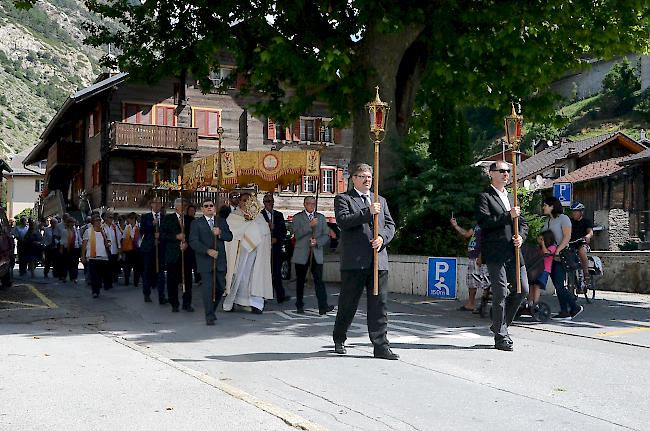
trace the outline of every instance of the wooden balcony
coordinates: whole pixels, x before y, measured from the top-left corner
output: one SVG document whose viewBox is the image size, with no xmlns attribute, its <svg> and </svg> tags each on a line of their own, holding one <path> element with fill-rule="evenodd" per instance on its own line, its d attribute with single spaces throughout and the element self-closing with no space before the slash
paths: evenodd
<svg viewBox="0 0 650 431">
<path fill-rule="evenodd" d="M 48 150 L 47 163 L 47 171 L 49 172 L 56 167 L 65 167 L 82 166 L 82 145 L 78 143 L 63 141 L 59 141 L 52 145 Z"/>
<path fill-rule="evenodd" d="M 112 150 L 123 149 L 129 149 L 145 151 L 157 151 L 178 153 L 182 151 L 188 153 L 198 151 L 198 138 L 197 129 L 193 128 L 139 124 L 134 124 L 118 122 L 114 122 L 111 126 L 110 137 L 110 145 Z"/>
<path fill-rule="evenodd" d="M 113 183 L 109 185 L 108 206 L 118 209 L 129 209 L 133 210 L 142 209 L 144 210 L 149 208 L 149 201 L 156 196 L 161 199 L 164 208 L 172 208 L 174 200 L 180 196 L 179 190 L 153 190 L 151 184 L 139 183 Z M 204 191 L 183 191 L 182 196 L 190 202 L 195 204 L 199 208 L 204 199 L 212 199 L 216 204 L 218 192 Z M 219 201 L 222 205 L 228 202 L 228 192 L 222 192 L 221 197 Z"/>
</svg>

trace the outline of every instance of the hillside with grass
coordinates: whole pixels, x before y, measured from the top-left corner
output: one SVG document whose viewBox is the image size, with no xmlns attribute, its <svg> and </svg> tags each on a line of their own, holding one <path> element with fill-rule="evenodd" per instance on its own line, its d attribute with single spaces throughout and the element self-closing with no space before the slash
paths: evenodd
<svg viewBox="0 0 650 431">
<path fill-rule="evenodd" d="M 0 0 L 0 155 L 5 156 L 35 145 L 41 133 L 67 96 L 91 83 L 100 71 L 99 60 L 103 52 L 83 44 L 84 34 L 81 24 L 87 20 L 93 20 L 93 16 L 85 9 L 81 0 L 54 0 L 40 1 L 30 10 L 17 10 L 12 0 Z"/>
</svg>

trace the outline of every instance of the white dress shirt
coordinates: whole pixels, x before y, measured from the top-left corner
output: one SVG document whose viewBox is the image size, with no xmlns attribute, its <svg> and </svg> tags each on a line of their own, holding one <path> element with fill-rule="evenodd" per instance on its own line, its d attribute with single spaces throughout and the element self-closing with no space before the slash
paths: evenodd
<svg viewBox="0 0 650 431">
<path fill-rule="evenodd" d="M 492 188 L 496 191 L 504 206 L 506 210 L 506 211 L 510 211 L 511 207 L 507 191 L 504 190 L 503 192 L 499 190 L 495 187 L 492 184 Z"/>
</svg>

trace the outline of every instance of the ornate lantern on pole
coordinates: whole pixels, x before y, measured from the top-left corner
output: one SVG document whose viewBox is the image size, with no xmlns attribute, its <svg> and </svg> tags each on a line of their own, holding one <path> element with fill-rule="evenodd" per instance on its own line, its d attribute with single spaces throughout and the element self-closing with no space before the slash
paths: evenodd
<svg viewBox="0 0 650 431">
<path fill-rule="evenodd" d="M 161 180 L 160 176 L 160 172 L 158 168 L 158 161 L 154 161 L 154 168 L 152 172 L 152 181 L 154 189 L 158 188 L 160 185 Z"/>
<path fill-rule="evenodd" d="M 385 136 L 385 129 L 386 121 L 390 108 L 388 103 L 381 101 L 379 94 L 379 88 L 377 85 L 375 100 L 366 104 L 366 108 L 369 113 L 369 129 L 371 138 L 374 142 L 374 164 L 373 168 L 374 198 L 375 203 L 379 202 L 378 184 L 379 178 L 379 145 L 383 140 Z M 374 281 L 373 288 L 373 294 L 378 296 L 378 249 L 374 249 L 374 258 L 373 277 Z M 373 215 L 374 241 L 378 239 L 378 227 L 379 219 L 378 214 Z"/>
<path fill-rule="evenodd" d="M 216 205 L 215 211 L 219 211 L 220 205 L 220 200 L 222 189 L 222 137 L 224 133 L 224 128 L 220 126 L 217 128 L 218 142 L 218 155 L 217 159 L 218 169 L 217 196 L 216 202 L 213 203 Z M 216 302 L 216 284 L 217 286 L 216 277 L 217 273 L 216 264 L 217 259 L 214 257 L 212 269 L 213 273 L 212 287 L 213 285 L 212 294 L 212 299 L 213 303 Z M 217 237 L 218 236 L 214 235 L 214 245 L 213 243 L 214 250 L 217 250 Z"/>
<path fill-rule="evenodd" d="M 523 116 L 517 114 L 513 102 L 511 114 L 505 117 L 504 122 L 505 133 L 507 141 L 512 153 L 512 182 L 513 204 L 515 207 L 519 206 L 517 192 L 517 154 L 520 146 L 523 121 Z M 517 293 L 521 293 L 520 258 L 520 247 L 515 248 L 515 272 Z M 514 218 L 513 231 L 515 237 L 519 237 L 519 218 Z"/>
</svg>

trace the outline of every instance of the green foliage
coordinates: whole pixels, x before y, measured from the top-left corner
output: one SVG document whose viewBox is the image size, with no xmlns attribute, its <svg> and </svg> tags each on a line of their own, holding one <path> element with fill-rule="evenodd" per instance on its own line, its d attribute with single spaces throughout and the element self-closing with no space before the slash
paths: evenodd
<svg viewBox="0 0 650 431">
<path fill-rule="evenodd" d="M 626 241 L 626 242 L 619 246 L 619 250 L 622 251 L 635 251 L 639 249 L 639 245 L 637 242 L 630 240 Z"/>
<path fill-rule="evenodd" d="M 544 223 L 544 218 L 541 214 L 541 210 L 543 197 L 540 192 L 526 190 L 524 187 L 518 187 L 517 194 L 522 213 L 529 227 L 528 235 L 526 241 L 531 244 L 536 244 L 536 240 L 542 230 Z"/>
<path fill-rule="evenodd" d="M 633 99 L 635 91 L 639 90 L 641 85 L 637 70 L 626 57 L 622 62 L 614 64 L 605 77 L 602 84 L 604 92 L 608 98 L 614 105 L 614 110 L 619 114 L 624 113 L 630 110 L 634 103 Z"/>
<path fill-rule="evenodd" d="M 70 45 L 74 45 L 75 43 L 66 31 L 60 27 L 57 23 L 52 21 L 44 11 L 35 7 L 24 7 L 31 6 L 30 2 L 20 1 L 14 2 L 3 2 L 3 8 L 0 10 L 15 22 L 28 29 L 35 36 L 39 36 L 44 39 L 49 43 L 55 45 L 61 45 L 62 43 Z"/>
<path fill-rule="evenodd" d="M 646 88 L 646 89 L 642 91 L 638 98 L 634 107 L 634 110 L 646 116 L 646 117 L 650 117 L 650 88 Z"/>
<path fill-rule="evenodd" d="M 537 123 L 524 125 L 524 132 L 521 143 L 521 151 L 532 156 L 533 152 L 533 145 L 541 140 L 546 142 L 547 140 L 556 141 L 560 136 L 560 131 L 552 125 Z"/>
<path fill-rule="evenodd" d="M 446 168 L 452 168 L 471 164 L 472 160 L 472 153 L 469 140 L 469 132 L 467 122 L 462 111 L 455 108 L 454 103 L 432 96 L 430 105 L 425 108 L 429 122 L 428 152 L 431 158 L 438 166 Z"/>
<path fill-rule="evenodd" d="M 17 223 L 18 223 L 21 217 L 31 218 L 32 216 L 32 209 L 30 208 L 26 208 L 17 214 L 13 216 Z"/>
</svg>

